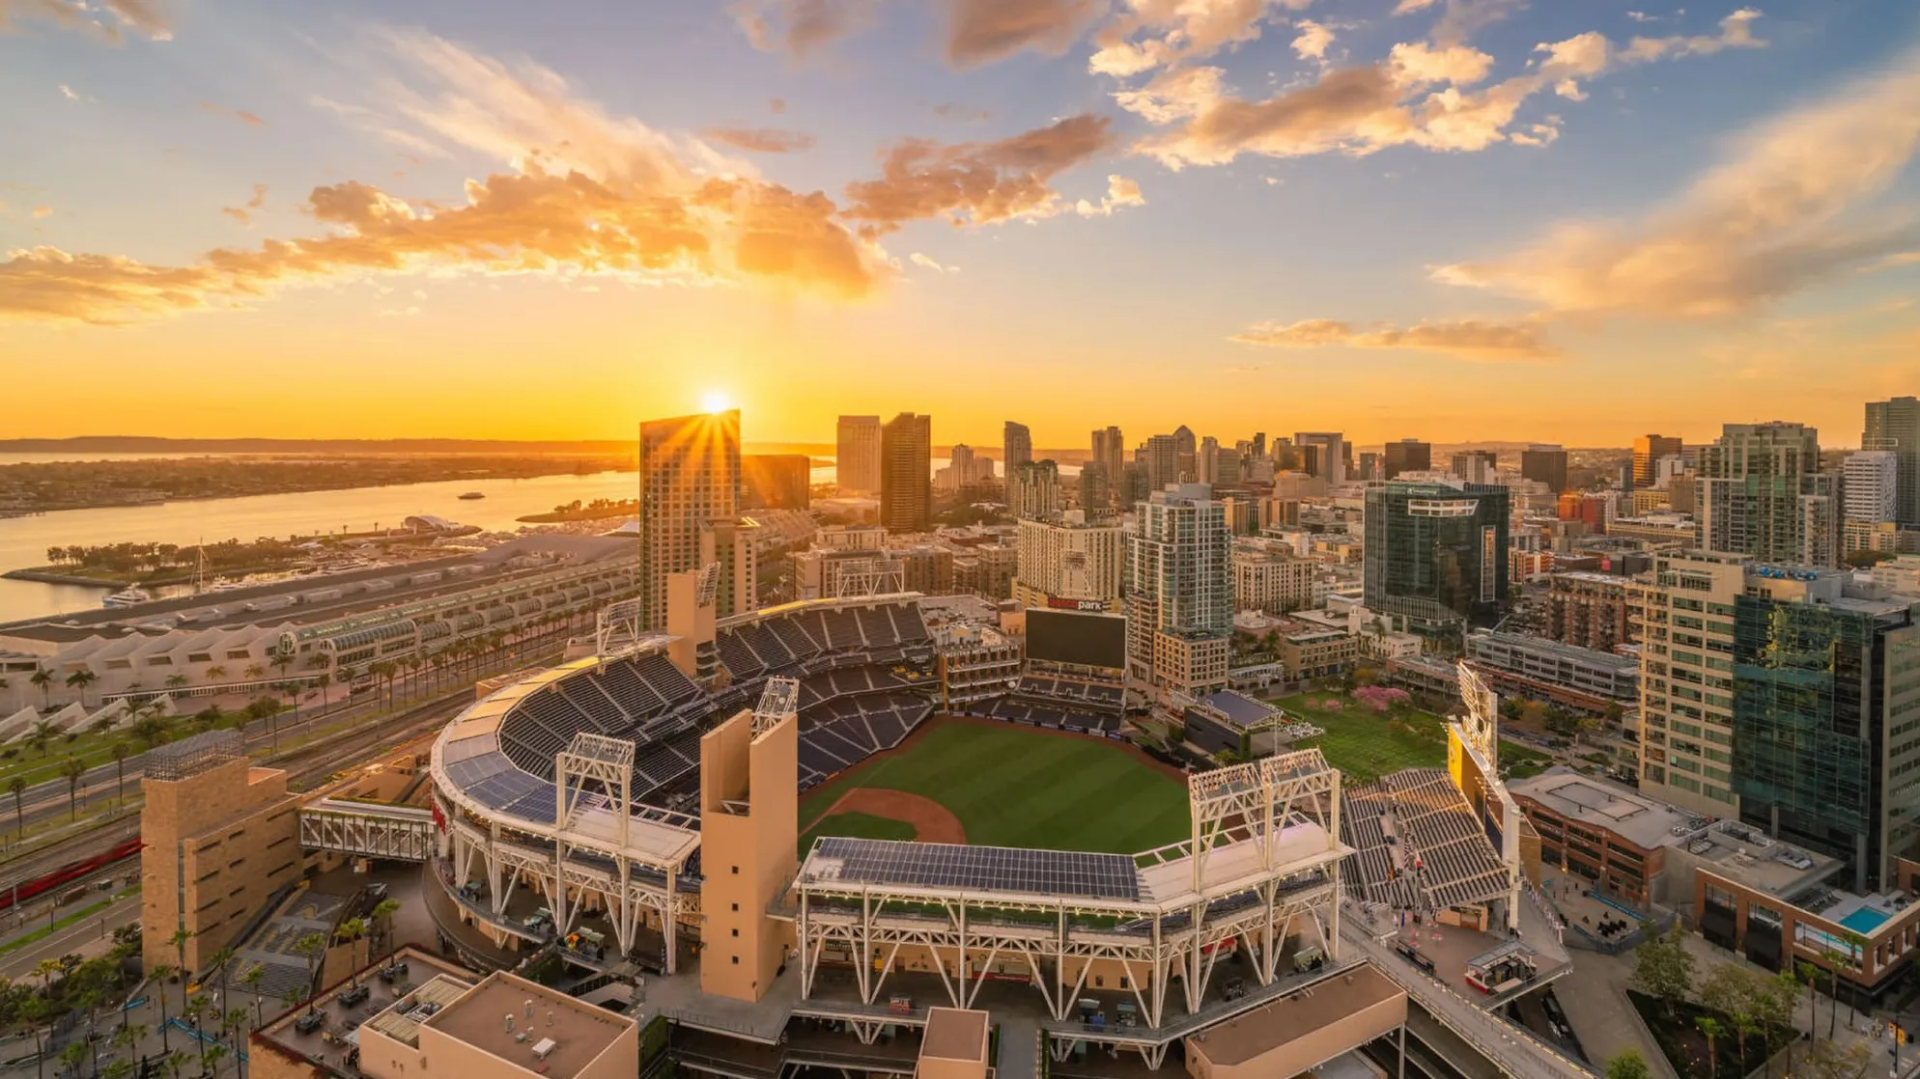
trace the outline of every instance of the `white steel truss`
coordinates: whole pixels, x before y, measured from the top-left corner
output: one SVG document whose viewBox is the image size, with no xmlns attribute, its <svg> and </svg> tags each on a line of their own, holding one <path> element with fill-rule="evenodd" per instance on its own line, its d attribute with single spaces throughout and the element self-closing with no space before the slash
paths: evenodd
<svg viewBox="0 0 1920 1079">
<path fill-rule="evenodd" d="M 363 804 L 324 799 L 299 810 L 299 842 L 304 850 L 323 850 L 381 859 L 426 862 L 432 857 L 436 838 L 431 811 L 417 807 Z"/>
<path fill-rule="evenodd" d="M 797 714 L 800 684 L 797 679 L 786 677 L 776 677 L 768 680 L 759 701 L 753 711 L 752 731 L 756 738 L 785 718 Z"/>
</svg>

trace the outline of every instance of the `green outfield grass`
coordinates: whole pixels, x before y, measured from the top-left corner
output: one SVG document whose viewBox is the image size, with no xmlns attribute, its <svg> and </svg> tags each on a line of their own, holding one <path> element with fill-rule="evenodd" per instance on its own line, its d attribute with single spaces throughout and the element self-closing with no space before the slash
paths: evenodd
<svg viewBox="0 0 1920 1079">
<path fill-rule="evenodd" d="M 1399 716 L 1377 714 L 1344 698 L 1337 692 L 1317 692 L 1276 699 L 1271 703 L 1324 729 L 1327 733 L 1311 744 L 1319 746 L 1329 763 L 1340 770 L 1349 782 L 1370 782 L 1382 775 L 1410 767 L 1444 767 L 1446 763 L 1446 734 L 1443 720 L 1429 713 L 1408 709 Z M 1323 702 L 1340 699 L 1342 707 L 1337 711 L 1319 707 Z"/>
<path fill-rule="evenodd" d="M 972 844 L 1130 854 L 1174 842 L 1190 835 L 1184 784 L 1114 746 L 1093 738 L 1055 736 L 1014 725 L 937 722 L 905 751 L 888 756 L 851 775 L 824 785 L 802 797 L 799 818 L 808 837 L 830 833 L 827 824 L 866 814 L 838 814 L 818 820 L 846 791 L 861 787 L 901 790 L 939 801 L 957 816 Z"/>
</svg>

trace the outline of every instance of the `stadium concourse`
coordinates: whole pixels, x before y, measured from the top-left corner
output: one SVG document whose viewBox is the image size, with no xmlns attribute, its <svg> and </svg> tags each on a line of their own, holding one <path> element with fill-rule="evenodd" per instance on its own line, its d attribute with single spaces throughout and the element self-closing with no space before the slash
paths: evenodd
<svg viewBox="0 0 1920 1079">
<path fill-rule="evenodd" d="M 738 1076 L 710 1056 L 720 1044 L 780 1046 L 795 1023 L 844 1031 L 851 1047 L 919 1034 L 932 1006 L 991 1011 L 1003 1034 L 1000 1071 L 1031 1077 L 1044 1051 L 1062 1074 L 1108 1074 L 1089 1061 L 1126 1054 L 1138 1069 L 1208 1057 L 1219 1077 L 1299 1073 L 1368 1045 L 1375 1059 L 1400 1059 L 1408 1013 L 1408 972 L 1383 969 L 1372 928 L 1345 931 L 1342 911 L 1369 890 L 1341 879 L 1350 854 L 1339 773 L 1311 748 L 1187 777 L 1188 837 L 1135 855 L 820 837 L 797 856 L 799 792 L 900 743 L 934 712 L 936 639 L 913 593 L 808 601 L 715 621 L 709 570 L 672 579 L 667 634 L 602 634 L 590 652 L 487 693 L 442 730 L 430 755 L 439 843 L 430 864 L 429 902 L 446 944 L 471 964 L 499 966 L 551 951 L 584 976 L 635 981 L 637 1019 L 663 1018 L 705 1048 L 680 1060 L 691 1069 Z M 1105 737 L 1122 737 L 1121 693 L 1100 656 L 1053 650 L 1044 648 L 987 714 Z M 1352 997 L 1339 1022 L 1292 1023 L 1283 1009 L 1311 994 L 1322 1009 Z M 1222 1037 L 1209 1054 L 1208 1037 L 1251 1016 L 1271 1035 Z M 997 711 L 1040 700 L 1045 713 Z M 1379 908 L 1356 907 L 1347 917 L 1377 920 Z"/>
</svg>

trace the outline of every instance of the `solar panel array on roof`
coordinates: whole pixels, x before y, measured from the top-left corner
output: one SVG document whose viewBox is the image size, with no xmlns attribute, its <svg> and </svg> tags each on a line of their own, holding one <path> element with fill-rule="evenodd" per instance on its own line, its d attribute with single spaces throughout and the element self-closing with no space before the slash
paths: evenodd
<svg viewBox="0 0 1920 1079">
<path fill-rule="evenodd" d="M 816 857 L 837 861 L 838 878 L 845 882 L 1003 892 L 1129 901 L 1140 900 L 1139 878 L 1132 857 L 1123 855 L 919 843 L 837 837 L 821 838 Z"/>
</svg>

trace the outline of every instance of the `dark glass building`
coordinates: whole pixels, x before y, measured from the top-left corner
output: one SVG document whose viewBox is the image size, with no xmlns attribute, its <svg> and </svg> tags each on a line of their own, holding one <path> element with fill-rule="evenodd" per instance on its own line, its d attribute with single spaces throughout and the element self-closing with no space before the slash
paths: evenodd
<svg viewBox="0 0 1920 1079">
<path fill-rule="evenodd" d="M 1467 627 L 1491 627 L 1505 615 L 1507 604 L 1509 499 L 1505 488 L 1483 485 L 1393 481 L 1366 491 L 1363 566 L 1364 603 L 1373 611 L 1408 617 L 1417 631 L 1431 633 Z"/>
<path fill-rule="evenodd" d="M 1920 798 L 1900 792 L 1912 785 L 1892 778 L 1911 765 L 1920 710 L 1920 633 L 1905 602 L 1843 598 L 1820 602 L 1785 601 L 1748 594 L 1737 598 L 1734 614 L 1732 779 L 1743 819 L 1775 836 L 1846 861 L 1853 869 L 1852 889 L 1861 892 L 1892 885 L 1894 855 L 1911 855 Z"/>
<path fill-rule="evenodd" d="M 1406 471 L 1423 471 L 1431 469 L 1431 444 L 1410 438 L 1384 444 L 1382 479 L 1393 480 Z"/>
</svg>

